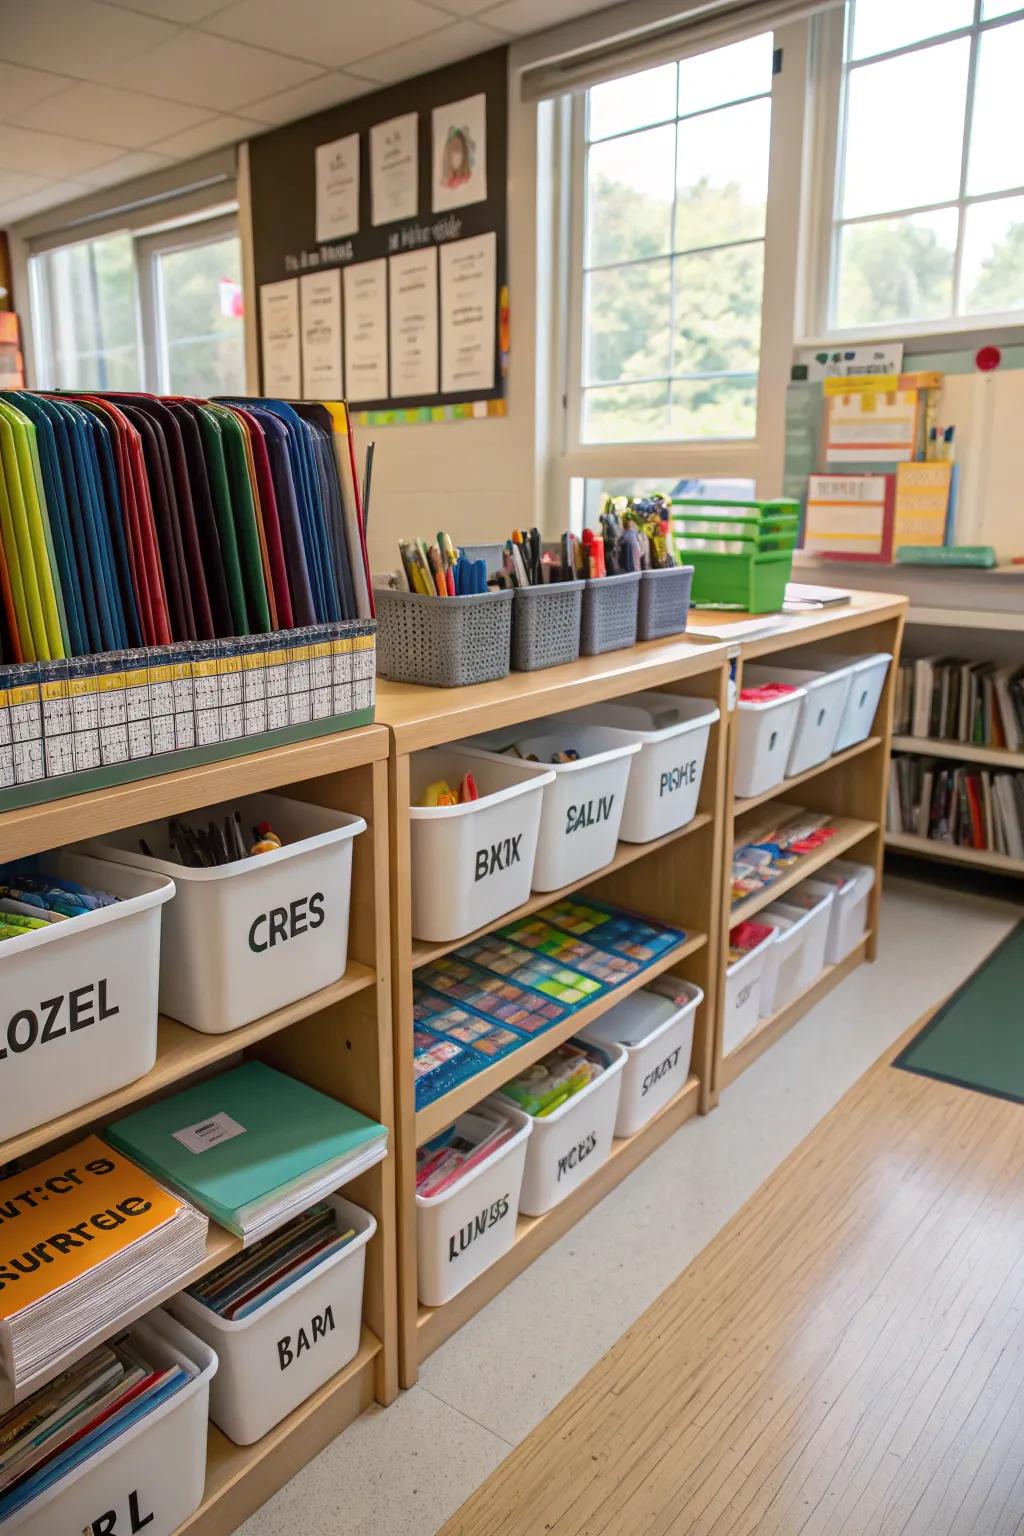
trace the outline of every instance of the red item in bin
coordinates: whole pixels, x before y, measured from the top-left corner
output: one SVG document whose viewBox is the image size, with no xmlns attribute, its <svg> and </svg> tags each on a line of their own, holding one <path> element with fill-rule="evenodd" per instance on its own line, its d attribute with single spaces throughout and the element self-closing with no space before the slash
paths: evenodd
<svg viewBox="0 0 1024 1536">
<path fill-rule="evenodd" d="M 769 925 L 748 920 L 739 924 L 731 930 L 729 937 L 730 947 L 736 950 L 746 952 L 755 948 L 764 940 L 770 936 L 774 929 Z"/>
<path fill-rule="evenodd" d="M 740 693 L 740 700 L 747 702 L 769 702 L 796 692 L 796 687 L 779 682 L 770 682 L 760 685 L 742 689 Z"/>
</svg>

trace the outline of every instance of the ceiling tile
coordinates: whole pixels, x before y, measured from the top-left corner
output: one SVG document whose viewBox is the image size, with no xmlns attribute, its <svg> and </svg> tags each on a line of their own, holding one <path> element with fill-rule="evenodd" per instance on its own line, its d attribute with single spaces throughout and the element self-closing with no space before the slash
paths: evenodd
<svg viewBox="0 0 1024 1536">
<path fill-rule="evenodd" d="M 165 167 L 172 163 L 171 158 L 148 150 L 118 156 L 107 163 L 85 172 L 79 173 L 79 179 L 93 187 L 103 187 L 114 186 L 131 179 Z"/>
<path fill-rule="evenodd" d="M 495 0 L 429 0 L 438 8 L 457 16 L 477 16 L 488 8 L 494 5 Z"/>
<path fill-rule="evenodd" d="M 478 19 L 501 30 L 519 34 L 526 34 L 546 29 L 561 23 L 605 8 L 605 5 L 594 6 L 593 0 L 503 0 L 499 4 L 479 14 Z"/>
<path fill-rule="evenodd" d="M 175 28 L 166 22 L 94 0 L 31 0 L 31 4 L 5 3 L 0 31 L 0 58 L 85 79 L 102 79 L 113 62 L 129 59 L 174 36 Z"/>
<path fill-rule="evenodd" d="M 211 115 L 206 108 L 190 106 L 108 86 L 82 83 L 38 104 L 20 116 L 22 126 L 73 135 L 85 124 L 91 136 L 104 142 L 128 149 L 140 148 L 158 139 L 193 127 Z"/>
<path fill-rule="evenodd" d="M 374 4 L 353 0 L 346 4 L 324 4 L 322 0 L 291 0 L 284 6 L 277 0 L 240 0 L 204 23 L 204 30 L 223 36 L 249 40 L 264 47 L 317 62 L 322 66 L 340 66 L 386 48 L 396 38 L 411 39 L 447 25 L 447 16 L 418 0 L 374 0 Z"/>
<path fill-rule="evenodd" d="M 186 25 L 194 25 L 225 7 L 232 0 L 111 0 L 112 3 L 126 9 L 162 18 L 170 22 Z"/>
<path fill-rule="evenodd" d="M 505 40 L 502 34 L 471 21 L 456 21 L 440 32 L 399 45 L 360 61 L 357 66 L 361 73 L 378 83 L 385 84 L 403 80 L 494 47 Z"/>
<path fill-rule="evenodd" d="M 55 180 L 46 184 L 44 188 L 11 204 L 0 204 L 0 226 L 8 222 L 15 222 L 47 209 L 71 201 L 89 193 L 92 189 L 82 182 L 74 180 Z"/>
<path fill-rule="evenodd" d="M 207 122 L 161 140 L 152 146 L 156 152 L 176 160 L 190 158 L 226 144 L 230 144 L 249 137 L 261 130 L 263 125 L 247 119 L 221 115 Z"/>
<path fill-rule="evenodd" d="M 23 198 L 41 189 L 46 185 L 45 178 L 30 175 L 14 170 L 0 169 L 0 208 L 11 200 Z"/>
<path fill-rule="evenodd" d="M 260 125 L 277 125 L 297 120 L 366 93 L 375 88 L 371 82 L 343 72 L 331 72 L 286 91 L 281 92 L 260 101 L 242 104 L 246 116 L 259 120 Z"/>
<path fill-rule="evenodd" d="M 135 60 L 127 68 L 114 66 L 102 77 L 116 84 L 131 84 L 135 89 L 172 99 L 223 111 L 296 85 L 322 72 L 317 66 L 193 30 L 183 30 Z"/>
<path fill-rule="evenodd" d="M 74 178 L 83 172 L 110 161 L 114 150 L 110 146 L 22 128 L 6 124 L 0 134 L 0 168 L 22 170 L 28 174 L 61 179 Z"/>
<path fill-rule="evenodd" d="M 37 103 L 59 91 L 66 90 L 71 82 L 63 76 L 18 65 L 0 62 L 0 118 L 18 120 L 25 111 Z"/>
</svg>

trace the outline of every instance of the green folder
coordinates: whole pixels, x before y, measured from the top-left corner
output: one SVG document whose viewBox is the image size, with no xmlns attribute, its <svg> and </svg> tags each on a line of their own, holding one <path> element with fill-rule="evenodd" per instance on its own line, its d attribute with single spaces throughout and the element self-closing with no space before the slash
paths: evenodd
<svg viewBox="0 0 1024 1536">
<path fill-rule="evenodd" d="M 247 609 L 224 450 L 222 428 L 217 415 L 203 402 L 197 402 L 196 412 L 202 439 L 203 450 L 221 545 L 221 552 L 232 617 L 234 636 L 244 636 L 252 632 Z"/>
<path fill-rule="evenodd" d="M 235 524 L 251 633 L 268 633 L 272 629 L 257 523 L 257 517 L 244 441 L 245 431 L 240 420 L 224 407 L 208 402 L 208 407 L 222 424 L 224 454 Z"/>
</svg>

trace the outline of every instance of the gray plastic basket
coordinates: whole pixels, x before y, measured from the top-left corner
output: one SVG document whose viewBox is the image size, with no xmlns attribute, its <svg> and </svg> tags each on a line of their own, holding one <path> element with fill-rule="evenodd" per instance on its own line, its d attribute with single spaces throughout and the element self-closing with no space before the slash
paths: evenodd
<svg viewBox="0 0 1024 1536">
<path fill-rule="evenodd" d="M 694 568 L 691 564 L 660 569 L 646 570 L 641 573 L 637 636 L 640 641 L 653 640 L 681 633 L 686 630 Z"/>
<path fill-rule="evenodd" d="M 497 591 L 479 595 L 444 598 L 377 588 L 375 596 L 377 610 L 378 672 L 391 680 L 442 687 L 455 687 L 495 680 L 508 675 L 510 659 L 510 625 L 513 591 Z"/>
<path fill-rule="evenodd" d="M 587 580 L 584 585 L 580 649 L 581 655 L 593 655 L 633 645 L 637 637 L 637 619 L 641 572 L 630 572 Z"/>
<path fill-rule="evenodd" d="M 579 657 L 583 580 L 528 586 L 514 591 L 511 661 L 513 669 L 523 671 L 537 670 L 574 661 Z"/>
</svg>

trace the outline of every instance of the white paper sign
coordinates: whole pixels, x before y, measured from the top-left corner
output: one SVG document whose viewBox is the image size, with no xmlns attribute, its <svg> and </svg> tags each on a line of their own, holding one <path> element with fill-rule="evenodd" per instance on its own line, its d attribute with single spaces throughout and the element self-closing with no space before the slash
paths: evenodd
<svg viewBox="0 0 1024 1536">
<path fill-rule="evenodd" d="M 359 134 L 353 134 L 315 148 L 316 185 L 316 238 L 319 243 L 357 233 L 359 226 Z"/>
<path fill-rule="evenodd" d="M 264 395 L 288 398 L 298 397 L 301 393 L 299 298 L 299 284 L 297 278 L 261 285 L 260 297 L 262 371 Z"/>
<path fill-rule="evenodd" d="M 418 212 L 418 121 L 417 113 L 410 113 L 373 126 L 370 131 L 370 155 L 372 222 L 374 226 L 416 216 Z"/>
<path fill-rule="evenodd" d="M 438 390 L 439 348 L 438 335 L 437 247 L 431 247 L 389 257 L 391 395 L 396 398 L 436 394 Z"/>
<path fill-rule="evenodd" d="M 494 387 L 496 311 L 496 236 L 493 231 L 480 236 L 443 245 L 440 250 L 442 362 L 441 394 L 464 394 Z"/>
<path fill-rule="evenodd" d="M 342 352 L 341 270 L 337 268 L 305 275 L 299 279 L 301 321 L 303 397 L 307 399 L 332 400 L 339 399 L 343 396 Z"/>
<path fill-rule="evenodd" d="M 386 398 L 388 394 L 387 279 L 387 259 L 380 259 L 352 265 L 343 269 L 344 305 L 344 339 L 346 395 L 350 403 Z"/>
<path fill-rule="evenodd" d="M 485 200 L 487 195 L 486 154 L 486 96 L 482 93 L 432 110 L 432 195 L 434 212 L 441 212 Z"/>
<path fill-rule="evenodd" d="M 194 1154 L 199 1154 L 246 1132 L 246 1128 L 240 1124 L 225 1112 L 219 1112 L 205 1120 L 171 1133 L 173 1138 Z"/>
</svg>

